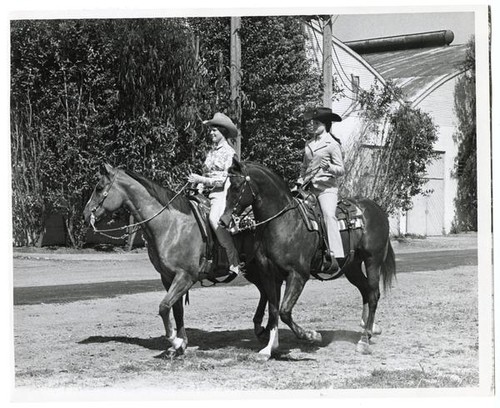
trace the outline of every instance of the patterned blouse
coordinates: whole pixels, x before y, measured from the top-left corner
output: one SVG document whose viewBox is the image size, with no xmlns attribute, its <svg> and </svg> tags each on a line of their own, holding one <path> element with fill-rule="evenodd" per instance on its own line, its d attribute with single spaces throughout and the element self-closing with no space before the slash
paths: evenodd
<svg viewBox="0 0 500 408">
<path fill-rule="evenodd" d="M 203 166 L 203 175 L 209 179 L 203 184 L 216 187 L 223 187 L 228 175 L 228 170 L 232 163 L 233 156 L 235 155 L 235 151 L 224 138 L 219 145 L 211 149 L 208 153 Z"/>
</svg>

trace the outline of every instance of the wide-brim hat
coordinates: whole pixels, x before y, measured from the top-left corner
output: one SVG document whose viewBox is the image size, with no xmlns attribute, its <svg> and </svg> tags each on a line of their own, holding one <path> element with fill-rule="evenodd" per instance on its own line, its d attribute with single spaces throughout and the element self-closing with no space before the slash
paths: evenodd
<svg viewBox="0 0 500 408">
<path fill-rule="evenodd" d="M 209 120 L 203 121 L 203 124 L 210 126 L 218 127 L 222 127 L 228 130 L 228 138 L 235 139 L 238 135 L 238 129 L 230 118 L 222 113 L 218 112 L 214 114 L 213 118 Z"/>
<path fill-rule="evenodd" d="M 305 112 L 304 117 L 305 120 L 317 120 L 323 123 L 340 122 L 343 120 L 338 114 L 332 112 L 330 108 L 323 107 L 319 107 L 315 108 L 309 110 Z"/>
</svg>

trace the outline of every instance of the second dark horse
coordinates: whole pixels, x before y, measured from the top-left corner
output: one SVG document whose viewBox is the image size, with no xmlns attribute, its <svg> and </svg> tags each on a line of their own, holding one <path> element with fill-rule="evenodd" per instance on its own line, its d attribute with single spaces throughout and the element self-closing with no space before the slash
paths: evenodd
<svg viewBox="0 0 500 408">
<path fill-rule="evenodd" d="M 315 342 L 321 342 L 321 335 L 316 331 L 303 329 L 292 319 L 292 310 L 310 276 L 311 269 L 317 261 L 320 245 L 320 239 L 317 232 L 308 230 L 290 190 L 283 179 L 261 164 L 240 162 L 234 159 L 232 166 L 229 170 L 231 183 L 227 196 L 226 208 L 220 222 L 229 229 L 233 214 L 241 215 L 247 206 L 252 206 L 257 226 L 255 233 L 256 245 L 259 249 L 256 253 L 257 261 L 262 267 L 258 269 L 265 294 L 269 303 L 269 322 L 267 328 L 269 339 L 267 347 L 260 352 L 269 355 L 278 348 L 278 324 L 279 318 L 288 325 L 298 338 Z M 380 295 L 379 282 L 382 275 L 384 288 L 390 287 L 391 282 L 395 275 L 395 258 L 389 237 L 389 224 L 387 215 L 374 201 L 367 199 L 355 199 L 351 201 L 360 208 L 363 214 L 364 230 L 354 242 L 354 255 L 351 261 L 343 268 L 346 278 L 360 290 L 363 303 L 362 325 L 364 330 L 356 350 L 363 353 L 369 353 L 369 338 L 379 330 L 374 324 L 375 315 Z M 282 281 L 286 284 L 282 302 L 280 307 Z M 366 270 L 366 276 L 363 272 L 362 263 Z"/>
</svg>

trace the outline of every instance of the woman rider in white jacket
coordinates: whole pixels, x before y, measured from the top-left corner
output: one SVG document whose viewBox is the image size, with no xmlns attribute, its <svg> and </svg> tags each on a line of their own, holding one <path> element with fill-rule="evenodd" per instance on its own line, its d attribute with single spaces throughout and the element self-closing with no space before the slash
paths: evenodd
<svg viewBox="0 0 500 408">
<path fill-rule="evenodd" d="M 323 272 L 334 274 L 339 268 L 336 258 L 345 258 L 336 213 L 338 197 L 339 178 L 344 175 L 344 163 L 340 140 L 331 133 L 332 122 L 341 122 L 341 117 L 328 108 L 320 107 L 307 112 L 304 119 L 313 121 L 313 138 L 306 143 L 303 162 L 300 175 L 297 184 L 304 185 L 308 184 L 308 188 L 318 199 L 325 221 L 329 247 L 325 257 L 326 262 L 323 268 Z"/>
</svg>

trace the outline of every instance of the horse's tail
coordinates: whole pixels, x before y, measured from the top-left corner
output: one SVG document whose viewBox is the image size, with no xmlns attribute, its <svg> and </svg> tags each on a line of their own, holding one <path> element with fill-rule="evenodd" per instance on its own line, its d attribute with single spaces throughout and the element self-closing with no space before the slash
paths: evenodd
<svg viewBox="0 0 500 408">
<path fill-rule="evenodd" d="M 396 270 L 395 255 L 389 238 L 388 240 L 388 244 L 386 256 L 381 266 L 381 272 L 383 279 L 383 287 L 385 292 L 390 288 L 393 280 L 396 276 Z"/>
</svg>

